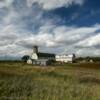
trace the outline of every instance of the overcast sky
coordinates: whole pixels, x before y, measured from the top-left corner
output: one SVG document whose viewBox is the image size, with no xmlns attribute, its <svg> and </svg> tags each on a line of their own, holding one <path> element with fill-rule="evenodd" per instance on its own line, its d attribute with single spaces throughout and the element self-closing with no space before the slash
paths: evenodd
<svg viewBox="0 0 100 100">
<path fill-rule="evenodd" d="M 30 54 L 32 50 L 32 46 L 37 44 L 40 48 L 38 49 L 43 52 L 58 53 L 64 53 L 68 54 L 75 53 L 79 56 L 100 56 L 100 0 L 49 0 L 0 0 L 0 56 L 6 56 L 4 55 L 13 56 L 22 56 L 26 54 Z"/>
</svg>

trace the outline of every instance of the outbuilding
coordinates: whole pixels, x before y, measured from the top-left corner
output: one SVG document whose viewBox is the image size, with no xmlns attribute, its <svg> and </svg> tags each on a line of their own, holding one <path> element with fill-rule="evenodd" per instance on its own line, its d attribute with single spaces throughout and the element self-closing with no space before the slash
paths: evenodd
<svg viewBox="0 0 100 100">
<path fill-rule="evenodd" d="M 37 65 L 46 66 L 51 64 L 51 61 L 48 59 L 39 59 L 37 60 L 32 60 L 32 64 L 35 65 Z"/>
<path fill-rule="evenodd" d="M 68 63 L 73 63 L 75 60 L 75 54 L 69 54 L 71 55 L 64 54 L 62 55 L 56 55 L 56 57 L 55 57 L 57 62 Z"/>
</svg>

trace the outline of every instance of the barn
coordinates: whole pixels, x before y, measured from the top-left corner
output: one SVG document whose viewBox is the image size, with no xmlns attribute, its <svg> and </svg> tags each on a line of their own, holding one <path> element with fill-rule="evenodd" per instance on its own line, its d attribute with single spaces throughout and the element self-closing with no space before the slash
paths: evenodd
<svg viewBox="0 0 100 100">
<path fill-rule="evenodd" d="M 55 54 L 46 53 L 38 52 L 38 46 L 34 46 L 33 49 L 33 51 L 30 57 L 27 61 L 28 64 L 39 65 L 45 65 L 43 66 L 50 65 L 52 62 L 52 60 L 55 60 Z"/>
<path fill-rule="evenodd" d="M 28 64 L 39 65 L 45 65 L 43 66 L 49 65 L 53 62 L 51 61 L 55 61 L 63 63 L 73 63 L 75 60 L 75 54 L 66 55 L 68 54 L 57 55 L 49 53 L 45 53 L 41 52 L 38 51 L 38 46 L 34 46 L 33 49 L 33 51 L 31 55 L 27 61 Z"/>
</svg>

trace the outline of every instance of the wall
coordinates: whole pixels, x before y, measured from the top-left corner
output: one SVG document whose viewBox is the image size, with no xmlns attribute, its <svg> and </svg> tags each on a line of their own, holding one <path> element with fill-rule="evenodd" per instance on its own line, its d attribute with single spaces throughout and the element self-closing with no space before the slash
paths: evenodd
<svg viewBox="0 0 100 100">
<path fill-rule="evenodd" d="M 68 63 L 69 62 L 71 62 L 72 64 L 73 60 L 73 56 L 71 55 L 56 55 L 56 61 Z"/>
</svg>

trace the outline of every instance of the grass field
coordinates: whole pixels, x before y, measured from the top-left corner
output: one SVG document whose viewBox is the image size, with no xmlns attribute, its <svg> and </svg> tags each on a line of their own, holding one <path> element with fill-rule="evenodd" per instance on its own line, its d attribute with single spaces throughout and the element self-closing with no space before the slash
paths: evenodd
<svg viewBox="0 0 100 100">
<path fill-rule="evenodd" d="M 24 63 L 18 62 L 0 62 L 0 100 L 100 100 L 100 63 L 96 64 L 70 64 L 61 66 L 57 66 L 57 65 L 53 67 L 52 66 L 44 67 L 40 66 L 42 67 L 28 65 Z"/>
</svg>

